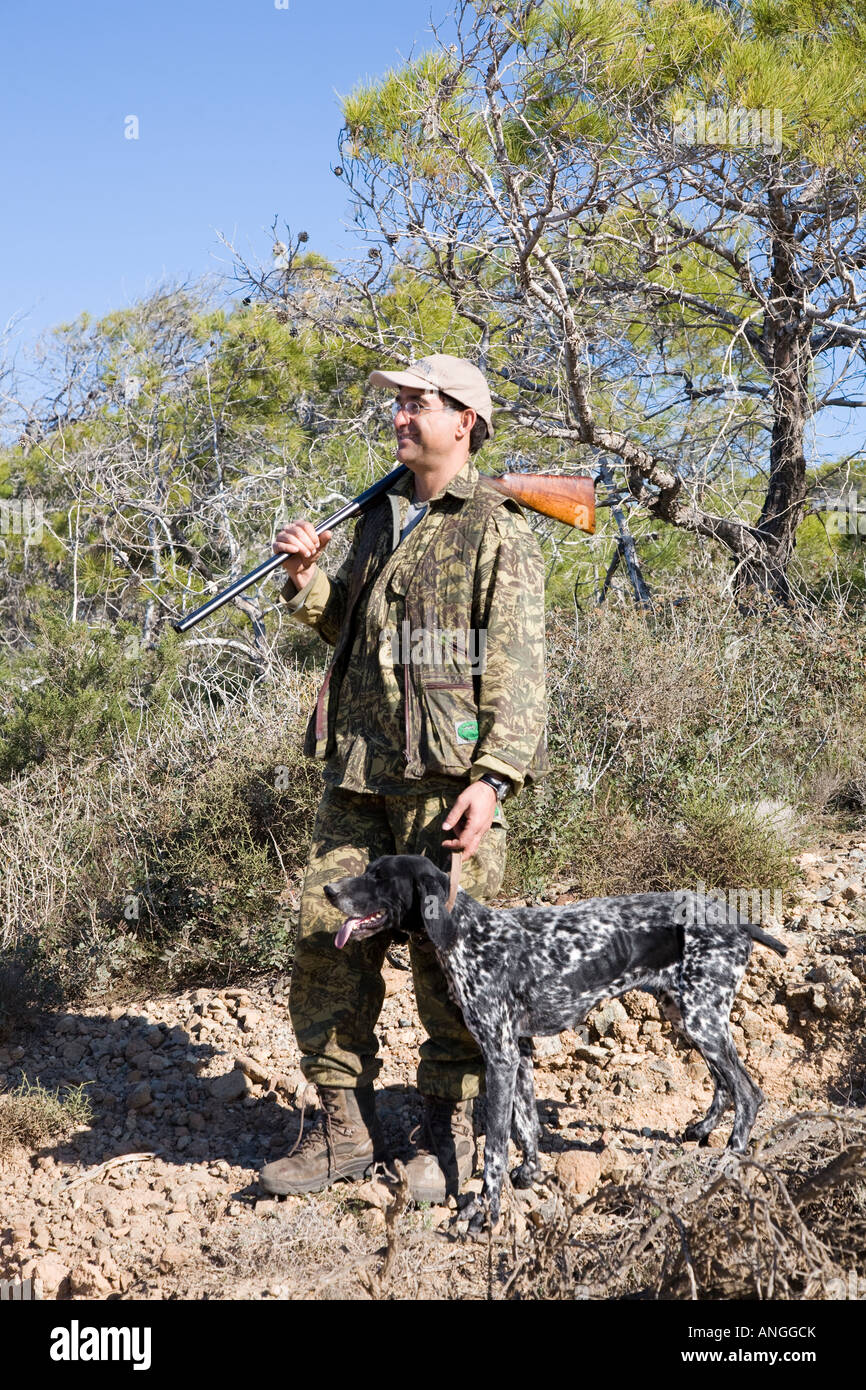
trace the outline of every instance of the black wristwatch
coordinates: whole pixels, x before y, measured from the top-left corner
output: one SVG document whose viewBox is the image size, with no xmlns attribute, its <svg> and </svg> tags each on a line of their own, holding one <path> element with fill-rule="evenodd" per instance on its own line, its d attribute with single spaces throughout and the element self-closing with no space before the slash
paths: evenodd
<svg viewBox="0 0 866 1390">
<path fill-rule="evenodd" d="M 497 802 L 503 802 L 513 789 L 513 785 L 509 779 L 501 777 L 492 773 L 485 773 L 478 780 L 491 786 L 494 790 L 496 794 Z"/>
</svg>

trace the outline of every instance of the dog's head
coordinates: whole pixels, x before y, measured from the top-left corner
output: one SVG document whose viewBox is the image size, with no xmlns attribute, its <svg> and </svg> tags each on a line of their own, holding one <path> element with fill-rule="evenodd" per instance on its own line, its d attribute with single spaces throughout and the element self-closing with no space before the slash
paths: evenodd
<svg viewBox="0 0 866 1390">
<path fill-rule="evenodd" d="M 447 905 L 449 890 L 449 877 L 425 857 L 417 855 L 384 856 L 370 863 L 362 876 L 342 878 L 324 886 L 324 893 L 329 902 L 344 914 L 345 919 L 336 936 L 335 945 L 341 949 L 350 939 L 362 940 L 386 930 L 428 934 L 436 946 L 447 949 L 453 940 L 453 927 Z"/>
</svg>

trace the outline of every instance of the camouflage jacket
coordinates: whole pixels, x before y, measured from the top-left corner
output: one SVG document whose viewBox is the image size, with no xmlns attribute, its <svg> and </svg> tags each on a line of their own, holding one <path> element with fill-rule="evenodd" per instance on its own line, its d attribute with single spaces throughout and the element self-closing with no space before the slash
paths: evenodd
<svg viewBox="0 0 866 1390">
<path fill-rule="evenodd" d="M 392 794 L 439 786 L 495 772 L 510 779 L 517 788 L 546 771 L 545 714 L 544 575 L 541 551 L 519 507 L 486 485 L 471 461 L 431 500 L 427 512 L 401 543 L 399 539 L 415 484 L 411 473 L 405 477 L 357 524 L 350 553 L 334 578 L 321 572 L 300 593 L 289 580 L 282 593 L 294 618 L 315 629 L 335 650 L 307 730 L 305 753 L 326 761 L 325 781 L 349 790 Z"/>
</svg>

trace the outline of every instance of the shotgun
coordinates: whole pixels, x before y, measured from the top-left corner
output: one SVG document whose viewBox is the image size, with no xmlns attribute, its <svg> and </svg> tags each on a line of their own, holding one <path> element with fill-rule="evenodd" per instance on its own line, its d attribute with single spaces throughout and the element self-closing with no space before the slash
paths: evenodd
<svg viewBox="0 0 866 1390">
<path fill-rule="evenodd" d="M 532 474 L 512 473 L 495 477 L 486 477 L 486 482 L 527 508 L 574 526 L 590 534 L 594 533 L 594 484 L 591 478 L 584 476 L 570 477 L 552 474 Z M 286 562 L 286 554 L 275 554 L 187 616 L 173 624 L 175 631 L 184 633 Z M 405 465 L 400 465 L 367 490 L 315 526 L 317 535 L 367 511 L 380 496 L 390 490 L 408 471 Z"/>
</svg>

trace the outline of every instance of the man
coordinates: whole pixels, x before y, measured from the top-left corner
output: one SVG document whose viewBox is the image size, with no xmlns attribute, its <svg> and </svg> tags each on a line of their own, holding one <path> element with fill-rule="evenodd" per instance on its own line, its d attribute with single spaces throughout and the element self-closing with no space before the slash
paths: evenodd
<svg viewBox="0 0 866 1390">
<path fill-rule="evenodd" d="M 318 1087 L 324 1124 L 309 1130 L 291 1154 L 261 1170 L 265 1189 L 282 1194 L 321 1190 L 341 1178 L 361 1178 L 380 1154 L 372 1086 L 379 1069 L 374 1030 L 385 994 L 381 971 L 388 934 L 334 948 L 341 917 L 323 896 L 323 885 L 340 876 L 360 874 L 370 860 L 389 853 L 426 853 L 443 868 L 455 849 L 464 856 L 462 887 L 482 900 L 497 893 L 505 867 L 505 825 L 499 803 L 544 770 L 544 572 L 539 546 L 518 507 L 482 481 L 469 457 L 493 432 L 492 403 L 485 378 L 471 362 L 439 353 L 412 364 L 405 372 L 373 371 L 370 384 L 395 390 L 396 458 L 411 471 L 357 525 L 350 553 L 336 577 L 328 580 L 316 564 L 331 537 L 301 519 L 279 531 L 273 550 L 287 554 L 284 597 L 294 618 L 312 627 L 336 649 L 307 731 L 306 753 L 324 760 L 325 791 L 317 814 L 303 892 L 289 1009 L 302 1053 L 302 1073 Z M 413 1198 L 439 1203 L 471 1175 L 475 1154 L 472 1108 L 483 1082 L 483 1059 L 448 991 L 434 952 L 411 943 L 410 950 L 419 1015 L 429 1037 L 421 1046 L 417 1085 L 425 1101 L 425 1142 L 408 1165 Z"/>
</svg>

